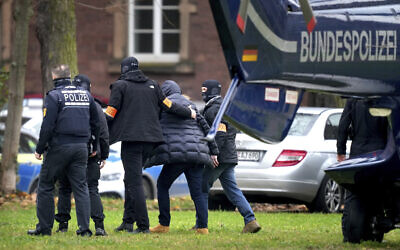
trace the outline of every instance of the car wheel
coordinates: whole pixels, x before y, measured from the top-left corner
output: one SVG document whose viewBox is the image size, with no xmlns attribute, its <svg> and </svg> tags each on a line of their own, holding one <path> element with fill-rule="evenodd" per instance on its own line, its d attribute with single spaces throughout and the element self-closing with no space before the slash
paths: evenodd
<svg viewBox="0 0 400 250">
<path fill-rule="evenodd" d="M 339 212 L 344 200 L 344 189 L 333 180 L 325 176 L 321 184 L 317 195 L 312 204 L 307 206 L 311 212 L 335 213 Z"/>
<path fill-rule="evenodd" d="M 38 185 L 38 179 L 36 179 L 32 184 L 29 190 L 29 194 L 37 193 Z"/>
<path fill-rule="evenodd" d="M 208 209 L 211 210 L 219 210 L 220 208 L 220 203 L 216 200 L 211 197 L 209 197 L 208 202 Z"/>
<path fill-rule="evenodd" d="M 209 210 L 219 210 L 230 211 L 234 211 L 236 207 L 227 199 L 225 195 L 218 195 L 216 196 L 209 196 L 208 202 L 208 206 Z"/>
<path fill-rule="evenodd" d="M 153 194 L 151 185 L 149 181 L 145 178 L 143 178 L 143 188 L 146 201 L 148 199 L 154 199 L 154 194 Z"/>
<path fill-rule="evenodd" d="M 37 193 L 38 189 L 38 185 L 39 179 L 36 179 L 32 184 L 29 190 L 29 194 Z M 59 182 L 57 181 L 54 186 L 54 190 L 53 192 L 54 196 L 58 196 L 59 192 Z"/>
<path fill-rule="evenodd" d="M 376 228 L 377 223 L 376 222 L 378 217 L 370 215 L 369 211 L 374 210 L 369 208 L 370 205 L 363 201 L 359 196 L 352 194 L 349 198 L 348 196 L 344 209 L 342 219 L 342 230 L 344 238 L 344 242 L 358 243 L 362 240 L 366 241 L 369 240 L 380 242 L 382 242 L 384 236 L 384 232 Z"/>
</svg>

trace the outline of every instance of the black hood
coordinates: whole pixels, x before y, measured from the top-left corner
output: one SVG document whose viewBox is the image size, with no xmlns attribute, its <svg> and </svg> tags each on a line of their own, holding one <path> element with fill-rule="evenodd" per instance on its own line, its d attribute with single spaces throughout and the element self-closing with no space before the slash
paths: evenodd
<svg viewBox="0 0 400 250">
<path fill-rule="evenodd" d="M 142 71 L 140 70 L 134 70 L 136 71 L 132 71 L 125 73 L 123 79 L 125 80 L 137 82 L 146 82 L 148 79 L 148 77 L 144 75 Z"/>
<path fill-rule="evenodd" d="M 179 86 L 176 82 L 171 80 L 166 80 L 161 86 L 161 88 L 165 96 L 169 96 L 173 94 L 180 94 L 182 93 L 181 90 Z"/>
</svg>

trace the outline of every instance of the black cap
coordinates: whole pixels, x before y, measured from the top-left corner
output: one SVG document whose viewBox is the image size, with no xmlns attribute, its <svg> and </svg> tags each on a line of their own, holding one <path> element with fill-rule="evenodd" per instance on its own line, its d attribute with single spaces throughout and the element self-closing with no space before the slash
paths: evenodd
<svg viewBox="0 0 400 250">
<path fill-rule="evenodd" d="M 216 80 L 207 80 L 202 83 L 202 96 L 204 101 L 207 102 L 211 99 L 216 96 L 219 96 L 221 93 L 221 84 Z"/>
<path fill-rule="evenodd" d="M 121 63 L 121 74 L 124 74 L 131 71 L 137 70 L 139 65 L 138 62 L 138 60 L 134 57 L 128 57 L 124 59 L 123 59 Z"/>
<path fill-rule="evenodd" d="M 90 87 L 91 83 L 89 77 L 86 75 L 82 74 L 78 74 L 78 75 L 74 77 L 73 83 L 76 87 L 77 86 L 81 87 L 90 92 Z"/>
</svg>

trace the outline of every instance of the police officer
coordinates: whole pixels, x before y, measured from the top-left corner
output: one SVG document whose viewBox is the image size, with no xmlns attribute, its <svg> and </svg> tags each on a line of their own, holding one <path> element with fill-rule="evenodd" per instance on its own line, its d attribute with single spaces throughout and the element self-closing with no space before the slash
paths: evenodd
<svg viewBox="0 0 400 250">
<path fill-rule="evenodd" d="M 256 219 L 250 205 L 239 188 L 237 186 L 234 173 L 234 168 L 237 164 L 238 161 L 235 141 L 237 130 L 230 124 L 223 119 L 219 125 L 215 139 L 219 150 L 218 161 L 219 165 L 214 168 L 205 168 L 203 175 L 203 191 L 208 198 L 208 193 L 214 182 L 219 179 L 226 195 L 232 204 L 236 206 L 243 217 L 245 225 L 242 231 L 244 233 L 257 233 L 261 228 Z M 204 102 L 206 102 L 203 114 L 210 126 L 211 126 L 217 114 L 222 103 L 223 98 L 221 96 L 221 84 L 215 80 L 206 80 L 202 85 L 202 95 Z M 198 225 L 196 222 L 196 228 Z"/>
<path fill-rule="evenodd" d="M 95 236 L 106 236 L 107 234 L 104 228 L 104 220 L 105 216 L 103 213 L 103 208 L 100 196 L 98 190 L 98 181 L 100 177 L 100 169 L 105 165 L 109 152 L 109 137 L 107 123 L 105 116 L 101 107 L 101 102 L 94 97 L 100 124 L 99 144 L 97 146 L 97 154 L 93 157 L 89 157 L 87 165 L 87 180 L 89 191 L 91 212 L 90 213 L 91 217 L 95 224 Z M 60 187 L 59 189 L 58 210 L 58 214 L 56 214 L 55 218 L 59 223 L 59 228 L 56 232 L 67 232 L 68 228 L 68 221 L 72 218 L 70 217 L 71 203 L 71 187 L 67 177 L 64 175 L 59 178 Z M 81 88 L 90 92 L 90 87 L 91 85 L 90 80 L 85 74 L 80 74 L 74 77 L 73 84 Z M 89 151 L 91 146 L 93 145 L 89 145 Z"/>
<path fill-rule="evenodd" d="M 124 180 L 125 186 L 125 198 L 123 222 L 115 231 L 127 231 L 133 233 L 149 233 L 149 222 L 142 182 L 142 166 L 155 146 L 163 141 L 163 137 L 159 119 L 161 109 L 168 111 L 187 118 L 196 118 L 195 110 L 174 103 L 164 96 L 158 84 L 144 75 L 138 67 L 138 62 L 136 58 L 132 57 L 127 57 L 121 63 L 121 73 L 122 77 L 110 86 L 111 92 L 108 106 L 106 112 L 107 119 L 109 120 L 110 144 L 121 141 L 121 157 L 125 172 Z M 135 221 L 137 225 L 137 229 L 133 231 L 133 224 Z"/>
<path fill-rule="evenodd" d="M 28 235 L 51 235 L 51 231 L 54 223 L 54 197 L 53 199 L 54 185 L 56 179 L 61 172 L 65 172 L 72 189 L 76 202 L 76 212 L 79 229 L 76 234 L 84 236 L 91 236 L 91 232 L 89 228 L 90 210 L 90 205 L 88 189 L 86 181 L 86 168 L 88 157 L 88 151 L 87 144 L 92 133 L 95 139 L 94 148 L 92 156 L 96 155 L 96 151 L 99 129 L 99 121 L 96 106 L 93 97 L 85 90 L 79 89 L 70 82 L 70 71 L 68 65 L 60 65 L 52 69 L 52 76 L 55 88 L 48 93 L 45 99 L 44 116 L 40 132 L 40 137 L 36 149 L 35 156 L 38 160 L 42 160 L 42 154 L 45 153 L 43 165 L 40 173 L 37 197 L 37 215 L 39 222 L 34 230 L 29 230 Z"/>
</svg>

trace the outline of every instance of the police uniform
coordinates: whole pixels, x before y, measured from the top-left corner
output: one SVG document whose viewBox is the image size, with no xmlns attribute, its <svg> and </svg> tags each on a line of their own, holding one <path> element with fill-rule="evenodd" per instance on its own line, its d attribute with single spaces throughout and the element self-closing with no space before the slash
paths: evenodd
<svg viewBox="0 0 400 250">
<path fill-rule="evenodd" d="M 121 72 L 124 76 L 110 86 L 111 92 L 108 106 L 106 112 L 107 119 L 109 120 L 110 144 L 118 141 L 122 141 L 121 148 L 121 157 L 125 172 L 124 180 L 125 186 L 125 198 L 123 222 L 115 231 L 120 231 L 124 230 L 132 232 L 132 225 L 135 221 L 138 228 L 133 233 L 147 233 L 149 228 L 149 223 L 145 199 L 143 190 L 142 175 L 142 168 L 145 161 L 148 157 L 155 146 L 163 141 L 163 137 L 161 127 L 159 120 L 161 109 L 178 114 L 189 119 L 191 116 L 191 109 L 178 105 L 172 102 L 164 96 L 158 84 L 145 76 L 138 68 L 137 60 L 132 57 L 124 59 L 121 65 Z"/>
<path fill-rule="evenodd" d="M 95 104 L 92 96 L 86 91 L 73 86 L 69 78 L 55 79 L 55 88 L 48 93 L 45 99 L 44 117 L 40 132 L 40 136 L 36 151 L 39 155 L 45 153 L 43 165 L 40 173 L 37 198 L 37 215 L 39 222 L 34 230 L 27 231 L 30 235 L 50 234 L 54 223 L 54 184 L 58 175 L 62 172 L 65 172 L 73 191 L 76 202 L 76 212 L 79 229 L 76 233 L 84 235 L 91 234 L 89 229 L 90 209 L 89 195 L 86 180 L 86 167 L 88 156 L 88 151 L 87 144 L 92 133 L 98 139 L 99 128 L 98 125 L 98 116 Z"/>
<path fill-rule="evenodd" d="M 99 100 L 95 99 L 96 108 L 99 118 L 100 133 L 99 136 L 99 143 L 97 146 L 97 154 L 93 157 L 89 157 L 87 165 L 87 180 L 89 192 L 91 209 L 91 217 L 95 224 L 96 235 L 107 235 L 105 231 L 103 222 L 105 217 L 101 200 L 98 190 L 98 181 L 100 178 L 100 167 L 101 161 L 106 160 L 109 154 L 109 138 L 107 122 Z M 70 214 L 71 208 L 71 186 L 66 175 L 65 174 L 60 176 L 59 181 L 60 186 L 59 191 L 59 197 L 57 207 L 58 212 L 55 217 L 56 221 L 60 223 L 59 226 L 58 232 L 66 232 L 68 229 L 68 222 L 71 218 Z M 86 75 L 80 74 L 74 78 L 74 85 L 81 87 L 90 92 L 90 80 Z"/>
</svg>

